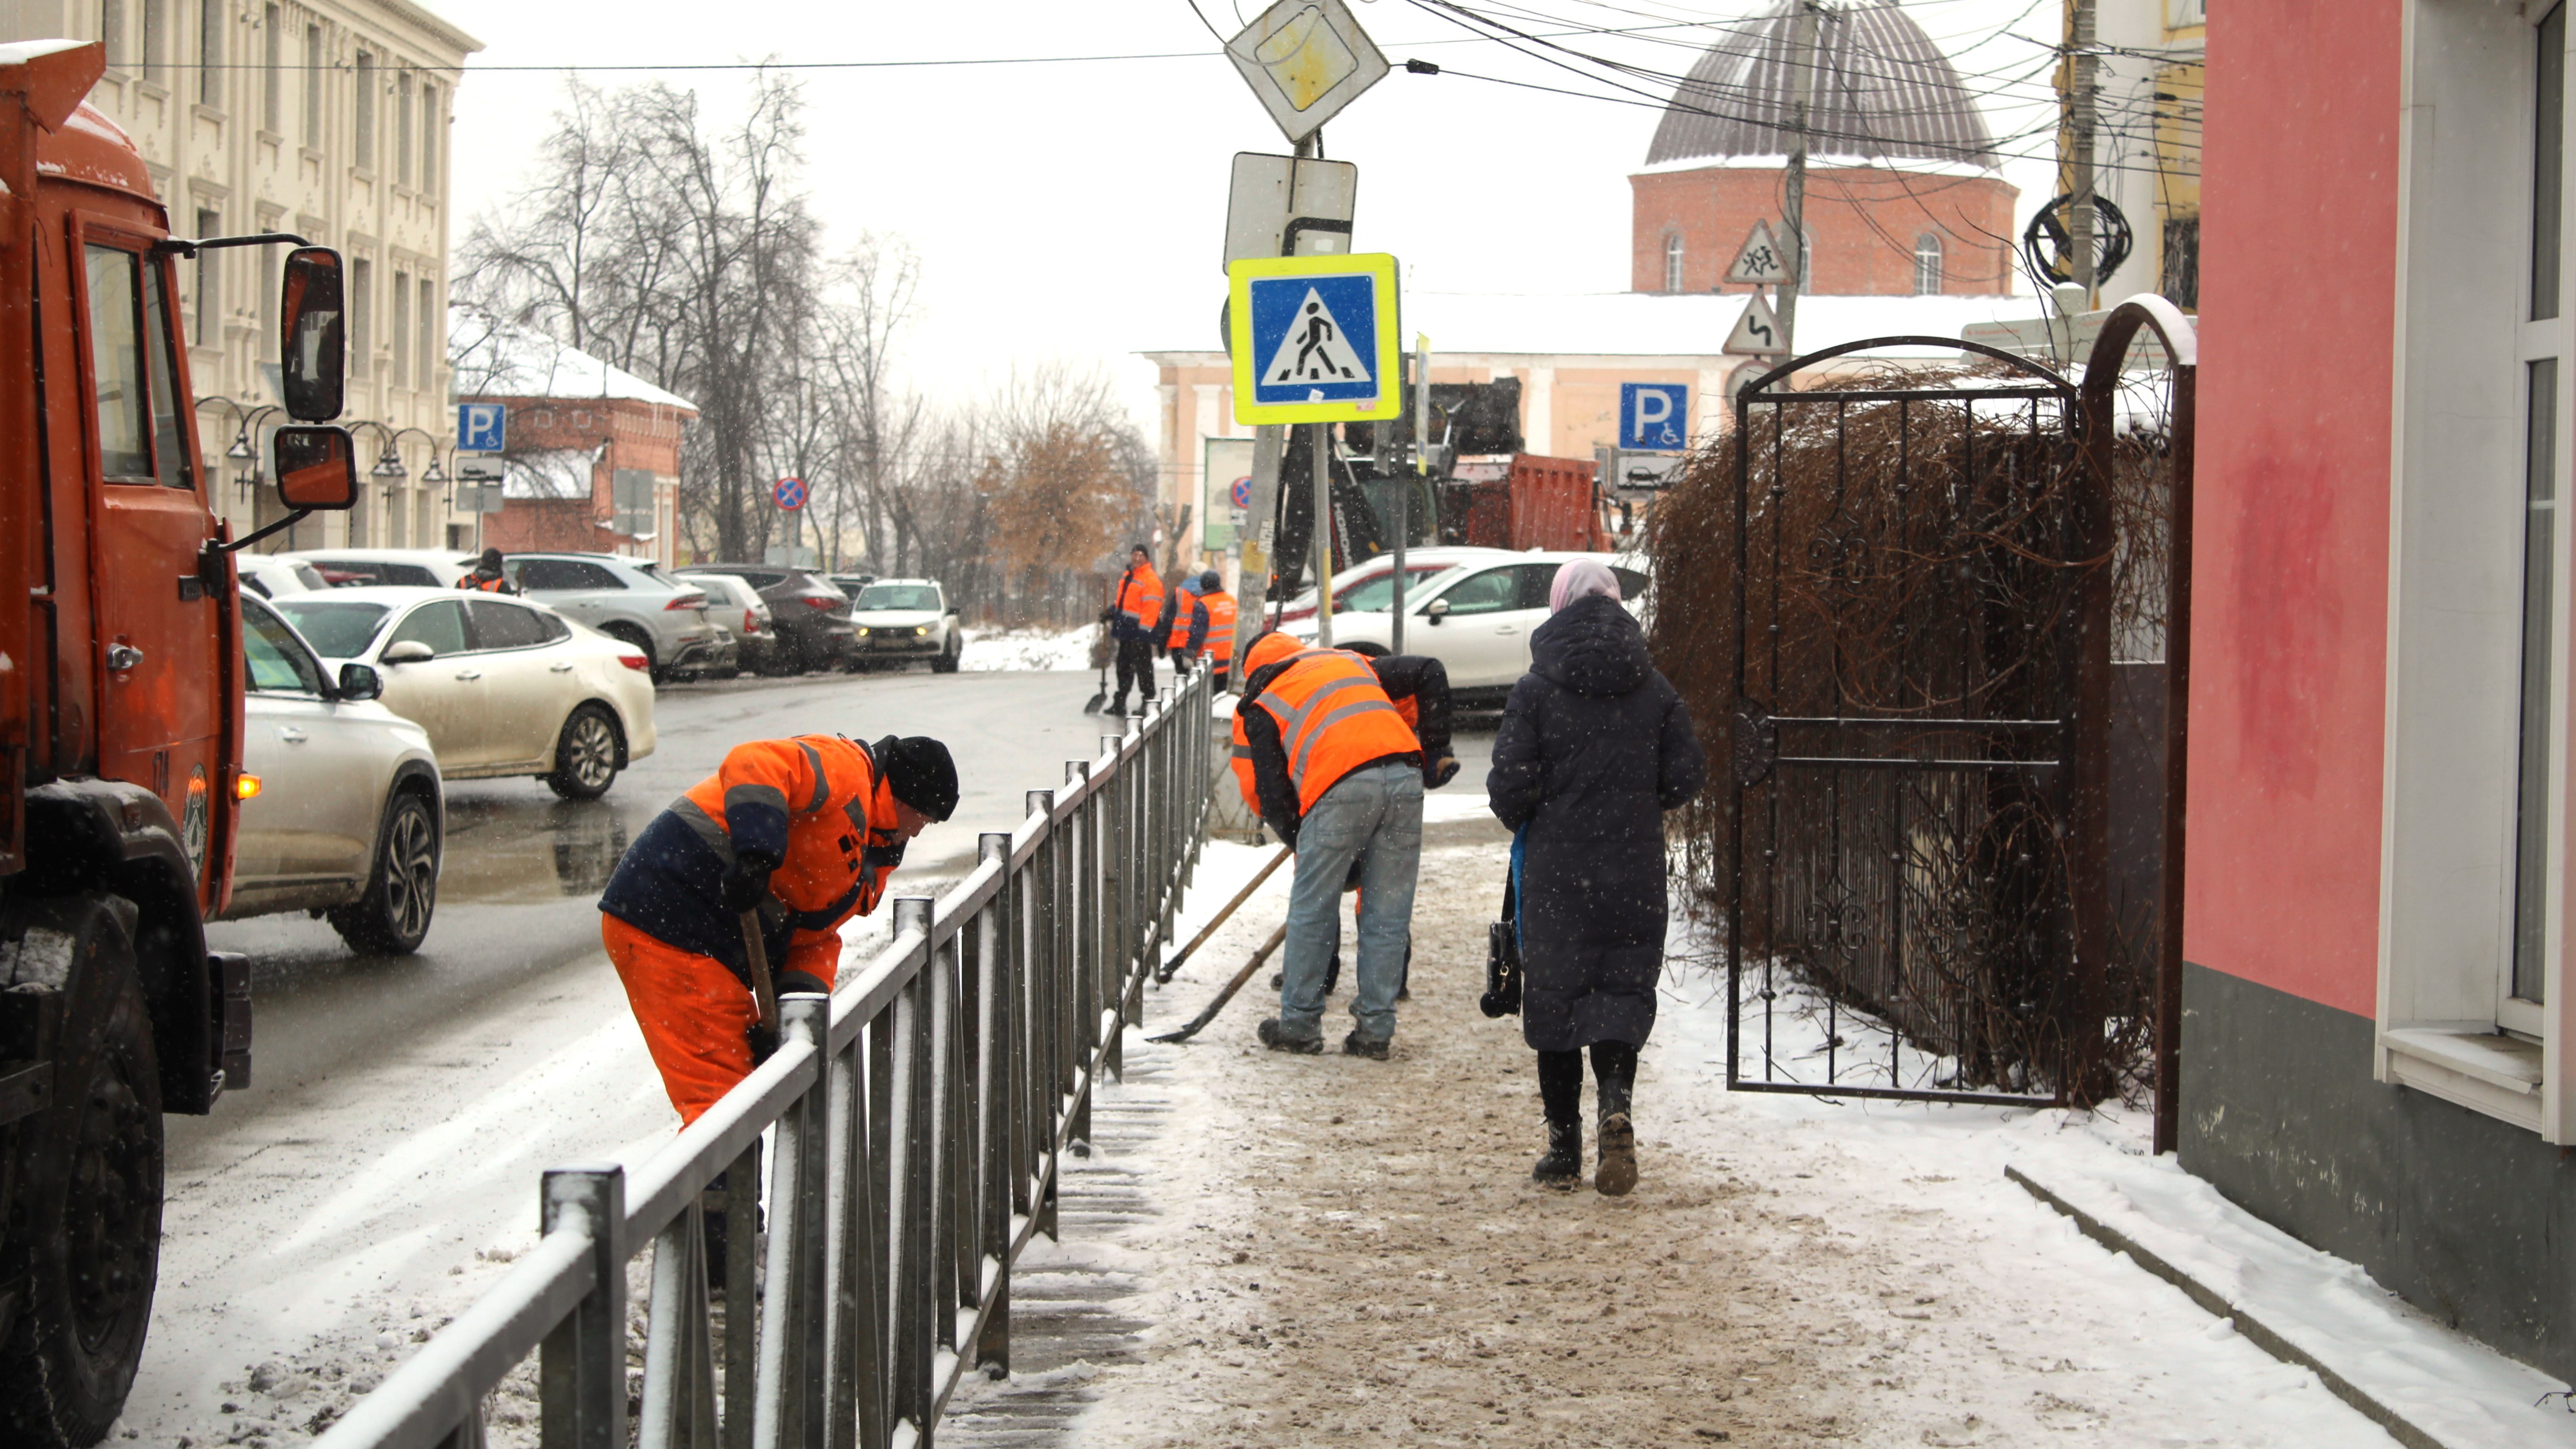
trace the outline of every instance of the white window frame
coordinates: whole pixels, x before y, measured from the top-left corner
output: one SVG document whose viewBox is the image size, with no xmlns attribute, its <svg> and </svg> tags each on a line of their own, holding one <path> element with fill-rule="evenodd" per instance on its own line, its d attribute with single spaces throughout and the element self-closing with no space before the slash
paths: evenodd
<svg viewBox="0 0 2576 1449">
<path fill-rule="evenodd" d="M 1663 249 L 1663 292 L 1678 293 L 1685 289 L 1686 244 L 1682 235 L 1678 230 L 1666 232 Z"/>
<path fill-rule="evenodd" d="M 1915 295 L 1940 295 L 1946 286 L 1946 250 L 1938 234 L 1927 231 L 1918 235 L 1913 250 Z"/>
<path fill-rule="evenodd" d="M 2576 1142 L 2576 1092 L 2561 1049 L 2576 1038 L 2566 982 L 2569 534 L 2564 506 L 2550 510 L 2552 584 L 2546 849 L 2541 1004 L 2512 998 L 2521 710 L 2528 364 L 2556 358 L 2553 498 L 2569 497 L 2570 393 L 2576 391 L 2576 269 L 2566 258 L 2576 187 L 2560 182 L 2560 297 L 2556 318 L 2530 322 L 2534 75 L 2539 20 L 2484 0 L 2406 0 L 2402 83 L 2385 728 L 2383 766 L 2376 1076 L 2532 1128 L 2553 1144 Z M 2575 107 L 2561 106 L 2562 168 L 2576 155 Z"/>
</svg>

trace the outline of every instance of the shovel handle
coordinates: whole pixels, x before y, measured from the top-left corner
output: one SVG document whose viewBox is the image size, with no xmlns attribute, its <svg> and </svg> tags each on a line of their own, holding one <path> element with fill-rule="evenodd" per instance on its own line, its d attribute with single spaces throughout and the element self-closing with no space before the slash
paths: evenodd
<svg viewBox="0 0 2576 1449">
<path fill-rule="evenodd" d="M 1167 963 L 1156 971 L 1158 983 L 1168 983 L 1181 967 L 1230 917 L 1265 880 L 1293 856 L 1293 848 L 1283 845 L 1249 882 Z"/>
<path fill-rule="evenodd" d="M 778 1027 L 778 1014 L 774 983 L 756 910 L 741 913 L 740 922 L 760 1023 L 764 1030 L 774 1033 Z"/>
</svg>

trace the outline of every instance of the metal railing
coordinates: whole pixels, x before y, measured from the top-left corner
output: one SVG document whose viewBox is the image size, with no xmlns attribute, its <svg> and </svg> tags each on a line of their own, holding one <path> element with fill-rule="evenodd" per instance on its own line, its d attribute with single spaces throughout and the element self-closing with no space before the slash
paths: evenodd
<svg viewBox="0 0 2576 1449">
<path fill-rule="evenodd" d="M 630 1175 L 618 1166 L 561 1167 L 542 1174 L 540 1244 L 320 1438 L 320 1449 L 481 1449 L 485 1398 L 532 1350 L 539 1355 L 540 1432 L 546 1449 L 624 1449 L 628 1442 L 627 1262 L 653 1249 L 637 1442 L 645 1449 L 869 1449 L 925 1444 L 964 1372 L 1008 1373 L 1011 1268 L 1034 1233 L 1054 1235 L 1062 1153 L 1089 1138 L 1092 1093 L 1102 1074 L 1121 1072 L 1121 1024 L 1141 1021 L 1142 990 L 1196 861 L 1213 778 L 1210 675 L 1203 670 L 1167 690 L 1093 760 L 1070 762 L 1062 789 L 1033 791 L 1017 830 L 980 836 L 980 864 L 941 898 L 896 898 L 893 939 L 831 994 L 783 999 L 777 1053 Z M 764 1256 L 756 1265 L 750 1203 L 728 1209 L 723 1289 L 711 1295 L 703 1242 L 704 1194 L 721 1174 L 733 1196 L 760 1179 L 763 1134 L 773 1128 Z"/>
</svg>

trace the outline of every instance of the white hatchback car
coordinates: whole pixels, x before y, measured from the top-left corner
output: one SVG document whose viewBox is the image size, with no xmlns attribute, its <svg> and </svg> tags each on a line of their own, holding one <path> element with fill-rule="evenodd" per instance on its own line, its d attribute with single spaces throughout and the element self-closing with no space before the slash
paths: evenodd
<svg viewBox="0 0 2576 1449">
<path fill-rule="evenodd" d="M 345 588 L 283 599 L 274 604 L 326 658 L 370 664 L 382 675 L 384 704 L 427 730 L 448 780 L 532 774 L 566 799 L 593 799 L 607 792 L 620 770 L 655 749 L 654 698 L 647 657 L 636 646 L 578 627 L 542 605 L 478 592 L 379 586 Z"/>
<path fill-rule="evenodd" d="M 302 909 L 320 912 L 353 948 L 364 954 L 406 954 L 419 948 L 434 914 L 441 857 L 443 798 L 438 764 L 425 731 L 375 702 L 380 682 L 371 667 L 352 664 L 330 672 L 272 606 L 247 595 L 241 600 L 245 662 L 245 771 L 258 788 L 241 806 L 229 919 Z"/>
<path fill-rule="evenodd" d="M 1530 633 L 1549 617 L 1548 595 L 1558 568 L 1571 559 L 1590 557 L 1608 564 L 1620 581 L 1623 606 L 1638 613 L 1650 578 L 1631 556 L 1535 550 L 1500 554 L 1462 564 L 1407 591 L 1406 651 L 1441 659 L 1461 704 L 1496 705 L 1531 667 Z M 1365 654 L 1386 653 L 1392 636 L 1392 614 L 1381 610 L 1335 615 L 1334 644 Z M 1310 641 L 1318 634 L 1317 620 L 1311 616 L 1284 624 L 1283 631 Z"/>
<path fill-rule="evenodd" d="M 933 673 L 956 672 L 962 655 L 963 629 L 956 612 L 945 600 L 943 586 L 934 579 L 878 579 L 865 586 L 852 601 L 850 618 L 856 629 L 850 660 L 853 670 L 874 662 L 927 659 Z"/>
</svg>

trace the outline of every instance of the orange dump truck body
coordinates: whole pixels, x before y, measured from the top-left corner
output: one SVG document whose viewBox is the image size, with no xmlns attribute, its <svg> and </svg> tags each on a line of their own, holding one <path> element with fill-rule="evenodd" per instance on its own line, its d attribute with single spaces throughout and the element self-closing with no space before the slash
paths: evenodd
<svg viewBox="0 0 2576 1449">
<path fill-rule="evenodd" d="M 1610 547 L 1597 504 L 1594 461 L 1515 453 L 1507 458 L 1461 460 L 1456 474 L 1469 483 L 1464 543 L 1474 546 L 1524 550 L 1531 549 L 1603 551 Z"/>
</svg>

